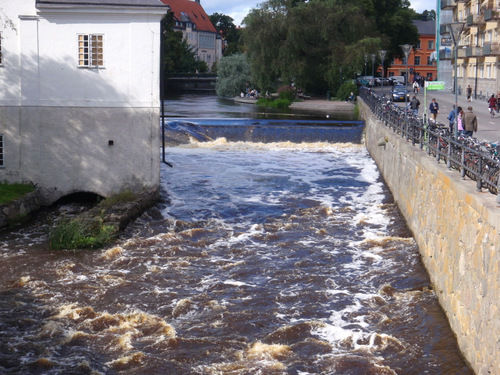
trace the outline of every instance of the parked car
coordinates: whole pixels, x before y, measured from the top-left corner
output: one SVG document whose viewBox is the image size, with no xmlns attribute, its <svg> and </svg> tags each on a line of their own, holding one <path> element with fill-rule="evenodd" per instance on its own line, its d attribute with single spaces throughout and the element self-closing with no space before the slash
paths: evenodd
<svg viewBox="0 0 500 375">
<path fill-rule="evenodd" d="M 361 76 L 356 79 L 356 82 L 360 85 L 368 87 L 373 87 L 375 84 L 374 77 L 372 76 Z"/>
<path fill-rule="evenodd" d="M 389 86 L 391 84 L 389 78 L 376 77 L 375 80 L 375 85 L 378 86 Z"/>
<path fill-rule="evenodd" d="M 389 78 L 391 85 L 405 85 L 406 83 L 405 77 L 403 76 L 391 76 Z"/>
<path fill-rule="evenodd" d="M 406 86 L 400 85 L 396 85 L 392 87 L 391 92 L 391 100 L 394 101 L 403 101 L 407 100 L 409 103 L 410 99 L 410 94 Z"/>
</svg>

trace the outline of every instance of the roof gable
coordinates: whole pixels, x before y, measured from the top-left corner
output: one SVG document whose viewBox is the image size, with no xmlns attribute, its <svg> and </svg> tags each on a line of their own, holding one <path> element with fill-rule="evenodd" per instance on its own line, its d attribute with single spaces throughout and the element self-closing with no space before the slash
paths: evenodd
<svg viewBox="0 0 500 375">
<path fill-rule="evenodd" d="M 178 20 L 182 22 L 190 22 L 196 24 L 196 31 L 205 31 L 212 32 L 216 33 L 216 30 L 202 6 L 198 2 L 194 1 L 186 0 L 160 0 L 165 4 L 169 6 L 174 14 L 174 17 Z"/>
</svg>

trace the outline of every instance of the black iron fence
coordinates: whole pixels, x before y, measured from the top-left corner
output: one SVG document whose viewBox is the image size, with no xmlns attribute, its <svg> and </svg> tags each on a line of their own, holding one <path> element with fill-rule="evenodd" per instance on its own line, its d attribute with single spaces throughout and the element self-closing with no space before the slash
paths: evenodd
<svg viewBox="0 0 500 375">
<path fill-rule="evenodd" d="M 371 110 L 384 124 L 412 144 L 425 150 L 429 155 L 434 157 L 438 163 L 442 161 L 451 169 L 459 171 L 463 180 L 467 177 L 476 182 L 476 190 L 481 191 L 484 187 L 497 196 L 497 201 L 500 202 L 499 188 L 500 166 L 500 144 L 486 141 L 479 142 L 475 137 L 454 136 L 447 125 L 435 123 L 430 120 L 426 123 L 422 118 L 415 115 L 412 110 L 392 103 L 387 98 L 368 89 L 362 89 L 360 95 Z"/>
</svg>

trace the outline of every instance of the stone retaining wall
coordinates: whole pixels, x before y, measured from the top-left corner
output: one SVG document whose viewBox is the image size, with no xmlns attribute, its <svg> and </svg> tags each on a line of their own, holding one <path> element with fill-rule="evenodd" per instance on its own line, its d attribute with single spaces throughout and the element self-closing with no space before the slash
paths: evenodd
<svg viewBox="0 0 500 375">
<path fill-rule="evenodd" d="M 374 116 L 364 102 L 360 99 L 360 112 L 366 123 L 365 142 L 370 154 L 377 164 L 418 243 L 422 259 L 428 271 L 441 305 L 447 316 L 463 355 L 477 374 L 500 374 L 500 207 L 496 202 L 496 197 L 485 190 L 476 193 L 475 182 L 461 179 L 457 170 L 448 170 L 443 162 L 438 163 L 424 151 L 397 135 Z"/>
<path fill-rule="evenodd" d="M 32 192 L 27 194 L 21 198 L 17 200 L 0 206 L 0 229 L 9 225 L 9 224 L 17 222 L 29 217 L 31 213 L 35 212 L 39 210 L 41 206 L 41 200 L 40 195 L 38 189 Z"/>
</svg>

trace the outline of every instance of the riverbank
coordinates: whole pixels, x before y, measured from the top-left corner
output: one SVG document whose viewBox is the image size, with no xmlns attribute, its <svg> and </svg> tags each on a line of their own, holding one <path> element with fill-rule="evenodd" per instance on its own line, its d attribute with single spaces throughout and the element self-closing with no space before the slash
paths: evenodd
<svg viewBox="0 0 500 375">
<path fill-rule="evenodd" d="M 353 113 L 355 109 L 355 104 L 350 102 L 312 99 L 313 100 L 307 100 L 300 102 L 293 102 L 289 109 L 296 110 L 306 111 L 317 114 L 332 115 L 336 113 Z"/>
</svg>

